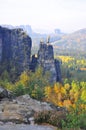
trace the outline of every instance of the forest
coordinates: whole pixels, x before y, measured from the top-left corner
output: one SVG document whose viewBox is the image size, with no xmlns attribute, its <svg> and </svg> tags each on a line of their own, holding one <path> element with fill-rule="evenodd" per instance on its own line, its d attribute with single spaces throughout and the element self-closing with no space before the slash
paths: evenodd
<svg viewBox="0 0 86 130">
<path fill-rule="evenodd" d="M 5 70 L 0 77 L 0 86 L 2 86 L 13 93 L 14 96 L 18 96 L 26 94 L 28 94 L 33 98 L 42 101 L 50 102 L 51 103 L 62 108 L 66 108 L 69 113 L 67 114 L 67 118 L 66 120 L 62 120 L 62 127 L 65 128 L 65 127 L 70 128 L 82 128 L 80 127 L 86 128 L 86 121 L 85 123 L 86 117 L 86 54 L 81 52 L 82 53 L 77 52 L 63 51 L 55 50 L 55 52 L 54 57 L 60 61 L 61 69 L 62 82 L 60 83 L 54 83 L 50 84 L 48 79 L 49 77 L 49 72 L 46 72 L 45 76 L 44 74 L 43 76 L 43 71 L 41 67 L 36 69 L 35 73 L 34 73 L 30 71 L 25 71 L 18 77 L 16 78 L 14 82 L 12 81 L 9 73 Z"/>
</svg>

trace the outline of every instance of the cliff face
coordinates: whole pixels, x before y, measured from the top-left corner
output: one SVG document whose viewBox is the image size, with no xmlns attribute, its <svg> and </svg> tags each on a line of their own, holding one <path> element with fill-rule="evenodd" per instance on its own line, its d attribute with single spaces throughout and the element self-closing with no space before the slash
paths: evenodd
<svg viewBox="0 0 86 130">
<path fill-rule="evenodd" d="M 31 54 L 31 50 L 32 42 L 30 37 L 21 29 L 12 29 L 12 30 L 5 28 L 0 27 L 0 74 L 5 70 L 7 70 L 12 76 L 16 75 L 14 76 L 18 75 L 25 70 L 32 70 L 34 72 L 37 66 L 41 66 L 45 75 L 46 71 L 50 72 L 50 83 L 58 81 L 59 83 L 61 80 L 61 75 L 59 61 L 54 59 L 53 46 L 48 43 L 49 44 L 41 43 L 40 42 L 39 52 L 38 50 L 38 55 L 36 58 L 34 54 L 32 57 L 32 60 L 30 61 Z"/>
<path fill-rule="evenodd" d="M 43 73 L 46 74 L 44 73 L 49 72 L 50 76 L 50 79 L 49 79 L 51 83 L 56 82 L 61 82 L 61 77 L 60 64 L 58 60 L 54 59 L 54 57 L 53 46 L 48 43 L 49 44 L 41 43 L 40 44 L 40 45 L 37 56 L 36 58 L 34 54 L 32 57 L 32 61 L 30 65 L 30 69 L 34 72 L 37 66 L 38 67 L 42 67 L 43 69 Z"/>
<path fill-rule="evenodd" d="M 60 66 L 59 61 L 54 59 L 54 55 L 53 50 L 52 44 L 51 46 L 48 42 L 48 44 L 42 43 L 41 42 L 40 47 L 38 53 L 38 66 L 41 66 L 43 69 L 45 74 L 46 71 L 49 71 L 50 73 L 50 82 L 52 83 L 53 82 L 57 82 L 55 81 L 61 82 L 61 77 Z"/>
<path fill-rule="evenodd" d="M 31 50 L 31 44 L 32 46 L 31 38 L 25 33 L 24 32 L 22 29 L 14 29 L 12 30 L 5 28 L 0 27 L 0 62 L 2 69 L 1 67 L 0 71 L 3 71 L 4 68 L 8 70 L 8 72 L 11 68 L 11 67 L 15 69 L 16 69 L 17 73 L 19 73 L 24 70 L 27 69 L 29 69 L 30 60 Z"/>
</svg>

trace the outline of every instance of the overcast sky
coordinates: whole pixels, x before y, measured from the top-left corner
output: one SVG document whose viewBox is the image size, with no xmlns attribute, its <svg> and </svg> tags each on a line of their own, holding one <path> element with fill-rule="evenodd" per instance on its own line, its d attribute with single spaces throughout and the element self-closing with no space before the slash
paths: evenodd
<svg viewBox="0 0 86 130">
<path fill-rule="evenodd" d="M 86 0 L 0 0 L 0 24 L 7 24 L 16 25 L 27 24 L 31 25 L 32 29 L 36 29 L 55 30 L 53 29 L 58 28 L 60 29 L 64 32 L 72 32 L 79 29 L 84 28 L 86 28 Z"/>
</svg>

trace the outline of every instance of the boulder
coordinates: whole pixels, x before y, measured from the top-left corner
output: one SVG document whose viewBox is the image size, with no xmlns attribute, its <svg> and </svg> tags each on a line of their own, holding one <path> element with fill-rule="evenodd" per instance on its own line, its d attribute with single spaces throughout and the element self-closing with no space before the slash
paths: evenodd
<svg viewBox="0 0 86 130">
<path fill-rule="evenodd" d="M 8 91 L 0 86 L 0 100 L 4 98 L 8 98 L 9 96 L 9 95 Z"/>
<path fill-rule="evenodd" d="M 5 101 L 12 100 L 13 96 L 11 92 L 0 86 L 0 100 L 3 101 L 1 100 Z"/>
<path fill-rule="evenodd" d="M 31 98 L 30 97 L 29 95 L 22 95 L 24 96 L 20 96 L 15 99 L 12 101 L 2 101 L 0 105 L 0 121 L 3 122 L 7 122 L 22 123 L 30 123 L 31 121 L 31 124 L 34 120 L 34 114 L 38 112 L 47 111 L 57 110 L 56 109 L 56 108 L 50 106 L 50 104 L 45 102 L 41 102 Z"/>
<path fill-rule="evenodd" d="M 28 107 L 29 108 L 33 110 L 35 112 L 37 112 L 45 110 L 53 110 L 53 109 L 50 105 L 49 103 L 43 102 L 30 98 L 30 96 L 28 95 L 22 95 L 24 96 L 20 96 L 16 98 L 17 103 L 21 105 L 27 105 Z"/>
<path fill-rule="evenodd" d="M 0 96 L 1 98 L 6 97 L 8 97 L 8 91 L 0 86 Z"/>
</svg>

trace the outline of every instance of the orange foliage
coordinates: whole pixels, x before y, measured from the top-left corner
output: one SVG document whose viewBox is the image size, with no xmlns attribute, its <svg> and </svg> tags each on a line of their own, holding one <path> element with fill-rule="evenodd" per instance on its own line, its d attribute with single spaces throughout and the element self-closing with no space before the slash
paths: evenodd
<svg viewBox="0 0 86 130">
<path fill-rule="evenodd" d="M 86 68 L 80 68 L 81 71 L 86 71 Z"/>
<path fill-rule="evenodd" d="M 69 84 L 65 84 L 63 87 L 62 84 L 58 83 L 55 83 L 53 87 L 47 86 L 49 87 L 45 87 L 45 92 L 46 100 L 53 103 L 54 104 L 61 107 L 66 107 L 68 109 L 71 107 L 76 108 L 77 101 L 80 99 L 84 101 L 86 101 L 85 98 L 86 100 L 85 91 L 86 93 L 86 88 L 85 90 L 81 88 L 81 90 L 78 85 L 74 82 L 73 82 L 71 87 Z M 86 109 L 86 105 L 82 103 L 81 105 L 81 109 L 82 108 Z M 83 84 L 86 85 L 86 83 Z"/>
</svg>

